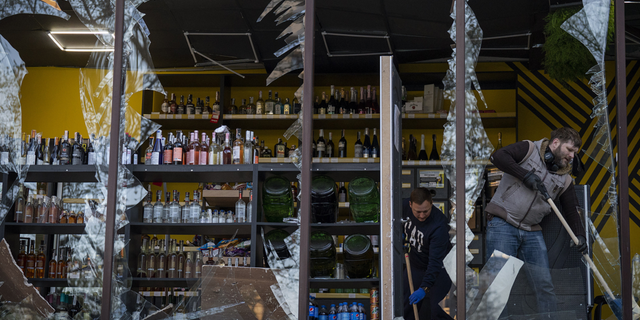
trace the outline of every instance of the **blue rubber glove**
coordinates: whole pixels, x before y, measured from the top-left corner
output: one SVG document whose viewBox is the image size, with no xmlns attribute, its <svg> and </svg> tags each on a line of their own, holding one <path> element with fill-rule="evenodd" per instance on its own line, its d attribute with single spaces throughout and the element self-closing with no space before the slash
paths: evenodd
<svg viewBox="0 0 640 320">
<path fill-rule="evenodd" d="M 416 304 L 422 300 L 426 295 L 426 293 L 424 289 L 420 288 L 419 289 L 413 292 L 410 296 L 410 304 Z"/>
</svg>

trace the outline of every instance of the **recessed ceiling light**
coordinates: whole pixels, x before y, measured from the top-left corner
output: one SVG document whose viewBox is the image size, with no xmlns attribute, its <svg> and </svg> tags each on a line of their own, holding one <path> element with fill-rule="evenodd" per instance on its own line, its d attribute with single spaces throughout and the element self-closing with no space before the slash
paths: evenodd
<svg viewBox="0 0 640 320">
<path fill-rule="evenodd" d="M 107 31 L 49 31 L 48 34 L 49 38 L 53 41 L 60 50 L 70 52 L 110 52 L 114 50 L 113 47 L 92 47 L 82 48 L 76 47 L 72 48 L 63 46 L 62 44 L 54 35 L 58 34 L 69 35 L 84 35 L 91 34 L 95 35 L 102 34 L 111 34 Z"/>
</svg>

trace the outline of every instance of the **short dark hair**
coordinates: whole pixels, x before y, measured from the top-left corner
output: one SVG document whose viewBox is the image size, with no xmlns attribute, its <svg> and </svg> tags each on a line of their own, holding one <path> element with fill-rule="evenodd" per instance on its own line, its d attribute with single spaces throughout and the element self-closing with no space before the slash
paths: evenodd
<svg viewBox="0 0 640 320">
<path fill-rule="evenodd" d="M 580 147 L 582 144 L 581 136 L 576 130 L 570 127 L 563 127 L 554 130 L 551 132 L 550 143 L 557 139 L 562 143 L 572 142 L 575 147 Z"/>
<path fill-rule="evenodd" d="M 418 187 L 420 188 L 415 188 L 412 192 L 410 196 L 410 201 L 415 204 L 420 205 L 427 201 L 431 203 L 433 202 L 432 199 L 432 195 L 430 190 L 426 188 L 422 187 Z"/>
</svg>

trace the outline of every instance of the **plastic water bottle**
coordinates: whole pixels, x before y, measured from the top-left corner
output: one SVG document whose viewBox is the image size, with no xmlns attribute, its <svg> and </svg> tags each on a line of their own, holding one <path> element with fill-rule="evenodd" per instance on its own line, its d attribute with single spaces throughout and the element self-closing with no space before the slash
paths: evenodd
<svg viewBox="0 0 640 320">
<path fill-rule="evenodd" d="M 349 309 L 350 316 L 350 320 L 360 320 L 359 317 L 360 314 L 359 313 L 358 308 L 355 302 L 353 302 Z"/>
<path fill-rule="evenodd" d="M 336 304 L 331 304 L 330 311 L 329 309 L 328 316 L 328 320 L 336 320 L 338 319 L 337 312 L 335 305 Z"/>
<path fill-rule="evenodd" d="M 366 320 L 366 315 L 365 311 L 364 306 L 362 303 L 358 303 L 358 310 L 360 314 L 360 320 Z"/>
<path fill-rule="evenodd" d="M 321 320 L 327 320 L 329 319 L 327 311 L 325 305 L 322 305 L 319 311 L 318 315 L 318 319 Z"/>
<path fill-rule="evenodd" d="M 311 320 L 317 320 L 318 318 L 318 310 L 317 306 L 314 301 L 314 297 L 312 296 L 310 296 L 309 301 L 309 312 L 308 319 Z"/>
</svg>

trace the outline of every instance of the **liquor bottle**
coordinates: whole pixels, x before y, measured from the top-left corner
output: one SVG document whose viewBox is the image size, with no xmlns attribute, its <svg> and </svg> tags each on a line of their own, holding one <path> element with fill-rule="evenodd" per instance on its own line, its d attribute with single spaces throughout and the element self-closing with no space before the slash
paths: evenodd
<svg viewBox="0 0 640 320">
<path fill-rule="evenodd" d="M 185 106 L 185 112 L 187 115 L 191 115 L 195 114 L 195 106 L 193 103 L 193 99 L 192 94 L 189 94 L 187 99 L 187 103 Z"/>
<path fill-rule="evenodd" d="M 148 268 L 147 265 L 148 261 L 147 257 L 148 239 L 143 237 L 143 241 L 141 247 L 141 251 L 139 255 L 138 254 L 137 276 L 140 277 L 147 277 L 147 272 Z"/>
<path fill-rule="evenodd" d="M 328 105 L 326 99 L 326 93 L 324 92 L 322 92 L 322 99 L 318 107 L 318 114 L 326 114 L 328 110 Z"/>
<path fill-rule="evenodd" d="M 46 215 L 45 216 L 45 211 L 47 207 L 47 203 L 46 203 L 48 200 L 44 198 L 39 198 L 41 199 L 37 200 L 38 204 L 35 210 L 34 209 L 35 215 L 34 219 L 36 223 L 46 223 L 45 219 Z M 44 196 L 47 198 L 49 197 Z M 47 214 L 48 216 L 48 211 Z"/>
<path fill-rule="evenodd" d="M 264 144 L 264 140 L 262 140 L 261 143 L 261 147 L 262 153 L 261 157 L 268 158 L 274 157 L 273 156 L 272 151 Z"/>
<path fill-rule="evenodd" d="M 211 143 L 209 147 L 208 163 L 211 165 L 216 165 L 220 164 L 218 159 L 219 151 L 220 146 L 217 140 L 217 135 L 213 131 L 211 139 Z"/>
<path fill-rule="evenodd" d="M 281 138 L 278 138 L 278 143 L 274 146 L 274 150 L 277 158 L 284 158 L 285 156 L 285 150 L 286 148 Z"/>
<path fill-rule="evenodd" d="M 252 143 L 254 147 L 253 150 L 253 157 L 252 157 L 254 165 L 259 163 L 259 159 L 261 155 L 261 150 L 259 145 L 257 145 L 257 137 L 253 137 L 252 139 Z"/>
<path fill-rule="evenodd" d="M 162 141 L 162 130 L 157 130 L 156 137 L 154 143 L 154 145 L 152 151 L 149 165 L 158 165 L 162 164 L 163 149 L 161 139 Z"/>
<path fill-rule="evenodd" d="M 179 193 L 177 190 L 173 190 L 173 202 L 171 202 L 170 207 L 170 223 L 180 223 L 181 214 L 181 210 L 179 202 Z"/>
<path fill-rule="evenodd" d="M 169 133 L 169 136 L 163 148 L 163 163 L 161 164 L 168 165 L 169 165 L 173 163 L 173 148 L 174 148 L 173 144 L 174 138 L 172 133 Z"/>
<path fill-rule="evenodd" d="M 248 204 L 247 202 L 246 211 L 246 222 L 252 222 L 252 211 L 253 213 L 252 207 L 253 197 L 252 190 L 249 190 L 250 194 L 250 198 Z"/>
<path fill-rule="evenodd" d="M 74 210 L 70 211 L 68 216 L 67 219 L 67 223 L 71 224 L 75 224 L 77 220 L 77 217 Z"/>
<path fill-rule="evenodd" d="M 292 106 L 293 110 L 292 109 L 293 114 L 299 114 L 301 110 L 301 104 L 296 96 L 294 94 L 294 98 L 292 102 Z"/>
<path fill-rule="evenodd" d="M 428 159 L 425 148 L 425 136 L 423 133 L 421 136 L 421 148 L 418 156 L 418 160 L 428 160 Z"/>
<path fill-rule="evenodd" d="M 497 150 L 502 148 L 502 135 L 500 131 L 498 134 L 498 143 L 496 149 Z"/>
<path fill-rule="evenodd" d="M 177 131 L 176 135 L 177 135 L 175 140 L 173 143 L 173 147 L 172 154 L 171 163 L 175 165 L 182 165 L 183 161 L 183 151 L 184 146 L 182 143 L 182 133 L 181 131 Z"/>
<path fill-rule="evenodd" d="M 44 255 L 44 240 L 40 241 L 40 250 L 38 250 L 38 254 L 36 257 L 36 279 L 44 279 L 44 266 L 46 262 L 47 264 L 47 256 Z"/>
<path fill-rule="evenodd" d="M 177 114 L 177 105 L 175 92 L 171 94 L 171 100 L 167 103 L 169 103 L 169 112 L 167 113 L 173 114 Z"/>
<path fill-rule="evenodd" d="M 71 146 L 69 142 L 69 131 L 65 129 L 63 139 L 60 146 L 60 150 L 59 161 L 60 165 L 69 165 L 71 162 L 72 151 L 71 150 Z"/>
<path fill-rule="evenodd" d="M 0 165 L 5 165 L 9 164 L 10 160 L 9 155 L 10 148 L 8 145 L 8 141 L 10 141 L 9 137 L 6 135 L 2 135 L 0 143 Z"/>
<path fill-rule="evenodd" d="M 152 164 L 151 159 L 153 151 L 154 141 L 154 137 L 152 136 L 150 136 L 148 142 L 148 146 L 145 151 L 145 165 L 150 165 Z"/>
<path fill-rule="evenodd" d="M 405 146 L 406 146 L 406 141 L 405 137 L 402 137 L 402 145 L 401 143 L 402 152 L 401 156 L 403 161 L 406 160 L 407 160 L 407 155 L 406 150 L 407 150 Z"/>
<path fill-rule="evenodd" d="M 165 247 L 164 240 L 161 240 L 159 246 L 159 252 L 156 259 L 156 270 L 155 274 L 157 278 L 166 278 L 166 268 L 167 258 L 165 252 Z"/>
<path fill-rule="evenodd" d="M 59 216 L 59 212 L 58 199 L 56 196 L 52 196 L 48 215 L 47 220 L 48 223 L 57 223 L 57 217 Z"/>
<path fill-rule="evenodd" d="M 340 92 L 339 111 L 340 114 L 348 114 L 349 112 L 349 104 L 346 98 L 346 93 L 344 88 L 341 88 Z"/>
<path fill-rule="evenodd" d="M 316 96 L 316 97 L 313 108 L 313 113 L 315 114 L 319 114 L 319 107 L 320 103 L 319 96 Z"/>
<path fill-rule="evenodd" d="M 332 141 L 332 134 L 333 133 L 329 132 L 329 139 L 326 144 L 326 157 L 331 157 L 329 158 L 335 157 L 334 152 L 334 144 Z"/>
<path fill-rule="evenodd" d="M 219 97 L 219 93 L 220 92 L 216 91 L 215 100 L 212 105 L 211 108 L 212 113 L 215 112 L 220 113 L 221 111 L 221 107 Z"/>
<path fill-rule="evenodd" d="M 193 191 L 193 202 L 191 203 L 190 214 L 190 223 L 194 223 L 195 224 L 200 222 L 200 217 L 202 209 L 200 204 L 199 201 L 199 195 L 197 191 Z"/>
<path fill-rule="evenodd" d="M 170 211 L 171 213 L 170 207 L 171 205 L 170 192 L 166 192 L 165 195 L 165 201 L 163 207 L 163 212 L 162 223 L 170 223 Z"/>
<path fill-rule="evenodd" d="M 24 222 L 25 218 L 24 214 L 25 206 L 25 190 L 28 194 L 28 189 L 24 188 L 24 185 L 20 184 L 18 190 L 18 192 L 15 207 L 15 222 L 21 223 Z"/>
<path fill-rule="evenodd" d="M 360 114 L 365 114 L 366 112 L 366 101 L 364 87 L 361 87 L 360 90 L 360 100 L 357 107 L 357 113 Z"/>
<path fill-rule="evenodd" d="M 369 128 L 365 128 L 365 135 L 363 147 L 363 151 L 362 151 L 364 159 L 365 158 L 369 158 L 371 153 L 371 146 L 369 134 Z"/>
<path fill-rule="evenodd" d="M 191 208 L 190 203 L 190 194 L 189 192 L 185 192 L 185 203 L 181 209 L 181 215 L 182 213 L 181 219 L 182 223 L 190 223 Z"/>
<path fill-rule="evenodd" d="M 194 264 L 194 274 L 195 278 L 201 278 L 202 274 L 202 269 L 203 263 L 202 258 L 202 254 L 199 250 L 196 252 L 196 256 Z"/>
<path fill-rule="evenodd" d="M 61 213 L 59 223 L 63 224 L 67 224 L 68 222 L 68 218 L 69 214 L 68 210 L 62 210 L 62 215 Z"/>
<path fill-rule="evenodd" d="M 241 130 L 240 128 L 236 128 L 236 138 L 233 142 L 233 144 L 232 151 L 233 149 L 232 162 L 234 164 L 241 164 L 243 163 L 244 155 L 244 144 L 242 140 L 241 134 Z"/>
<path fill-rule="evenodd" d="M 184 264 L 184 277 L 188 279 L 190 279 L 194 277 L 194 265 L 192 257 L 192 252 L 187 252 L 186 254 L 186 258 Z"/>
<path fill-rule="evenodd" d="M 170 239 L 167 249 L 166 258 L 167 259 L 166 266 L 167 274 L 167 278 L 177 278 L 177 255 L 175 245 L 175 241 L 174 239 Z"/>
<path fill-rule="evenodd" d="M 36 152 L 38 143 L 36 141 L 36 130 L 32 130 L 27 150 L 26 161 L 26 165 L 36 165 Z"/>
<path fill-rule="evenodd" d="M 24 274 L 26 275 L 26 260 L 27 256 L 26 251 L 26 241 L 22 240 L 20 242 L 20 250 L 16 260 L 16 263 L 23 273 Z"/>
<path fill-rule="evenodd" d="M 165 95 L 165 98 L 162 104 L 161 105 L 161 114 L 166 114 L 170 112 L 170 105 L 168 101 L 168 99 Z"/>
<path fill-rule="evenodd" d="M 200 145 L 199 165 L 206 165 L 208 164 L 208 160 L 209 146 L 207 143 L 207 136 L 205 132 L 202 132 L 201 139 L 202 143 Z"/>
<path fill-rule="evenodd" d="M 297 208 L 298 196 L 299 192 L 298 188 L 295 183 L 295 182 L 292 181 L 291 184 L 291 189 L 294 206 L 294 208 Z"/>
<path fill-rule="evenodd" d="M 415 139 L 412 134 L 410 134 L 409 141 L 409 148 L 407 158 L 407 160 L 417 160 L 416 145 Z"/>
<path fill-rule="evenodd" d="M 51 149 L 50 156 L 50 163 L 53 165 L 60 165 L 60 148 L 59 141 L 58 137 L 55 137 L 54 140 L 53 145 Z"/>
<path fill-rule="evenodd" d="M 324 133 L 323 129 L 320 129 L 318 139 L 316 143 L 316 155 L 319 159 L 320 158 L 326 157 L 326 144 L 324 138 Z"/>
<path fill-rule="evenodd" d="M 338 157 L 341 158 L 346 158 L 347 156 L 347 142 L 345 138 L 345 129 L 343 129 L 341 135 L 341 139 L 339 140 L 338 147 Z"/>
<path fill-rule="evenodd" d="M 84 223 L 85 217 L 83 211 L 79 211 L 77 215 L 76 216 L 76 223 L 80 224 Z"/>
<path fill-rule="evenodd" d="M 33 199 L 33 195 L 29 195 L 24 211 L 24 222 L 27 223 L 33 223 L 33 216 L 34 210 Z"/>
<path fill-rule="evenodd" d="M 180 102 L 177 108 L 177 114 L 185 114 L 186 108 L 185 109 L 184 99 L 184 95 L 181 95 L 180 98 Z"/>
<path fill-rule="evenodd" d="M 436 136 L 434 133 L 432 136 L 433 143 L 432 141 L 432 149 L 430 155 L 430 160 L 440 160 L 440 158 L 439 154 L 437 150 L 436 141 Z M 502 141 L 499 141 L 499 145 L 500 143 Z"/>
<path fill-rule="evenodd" d="M 361 141 L 360 140 L 361 132 L 358 132 L 357 135 L 357 141 L 355 142 L 354 149 L 354 158 L 362 158 L 363 156 L 363 145 Z"/>
<path fill-rule="evenodd" d="M 66 279 L 67 277 L 67 273 L 66 250 L 63 248 L 59 248 L 59 259 L 57 263 L 56 272 L 56 278 L 61 279 Z"/>
<path fill-rule="evenodd" d="M 196 165 L 200 163 L 199 160 L 201 150 L 201 146 L 198 140 L 198 132 L 199 131 L 195 130 L 191 134 L 191 141 L 189 147 L 188 159 L 188 164 L 191 165 Z"/>
<path fill-rule="evenodd" d="M 41 137 L 40 133 L 36 137 L 36 142 L 38 142 L 37 146 L 36 147 L 36 165 L 44 165 L 44 155 L 45 139 Z"/>
<path fill-rule="evenodd" d="M 334 85 L 331 85 L 330 94 L 329 100 L 327 106 L 327 113 L 330 114 L 335 114 L 338 109 L 338 105 L 339 101 L 335 97 L 336 93 Z"/>
<path fill-rule="evenodd" d="M 262 91 L 259 91 L 259 96 L 257 101 L 256 102 L 256 113 L 257 115 L 261 115 L 264 114 L 265 103 L 262 97 Z"/>
<path fill-rule="evenodd" d="M 377 114 L 379 113 L 379 105 L 377 101 L 377 96 L 376 89 L 374 86 L 372 89 L 371 99 L 372 101 L 372 113 Z"/>
<path fill-rule="evenodd" d="M 380 155 L 380 147 L 378 142 L 377 133 L 377 128 L 374 128 L 373 130 L 373 134 L 371 148 L 370 156 L 373 158 L 378 158 Z"/>
<path fill-rule="evenodd" d="M 162 223 L 163 213 L 163 205 L 161 201 L 162 199 L 162 191 L 158 190 L 156 194 L 156 203 L 154 204 L 153 211 L 153 223 Z"/>
<path fill-rule="evenodd" d="M 250 97 L 249 99 L 249 103 L 246 106 L 246 114 L 256 114 L 256 106 L 254 103 L 254 97 Z"/>
<path fill-rule="evenodd" d="M 366 107 L 365 105 L 366 114 L 370 114 L 374 113 L 374 108 L 372 98 L 372 94 L 371 85 L 369 85 L 367 86 L 366 97 Z"/>
<path fill-rule="evenodd" d="M 198 115 L 202 115 L 204 110 L 205 110 L 204 103 L 199 97 L 197 100 L 197 102 L 195 105 L 195 114 Z"/>
<path fill-rule="evenodd" d="M 246 132 L 246 136 L 243 148 L 244 148 L 243 153 L 243 163 L 246 164 L 252 164 L 253 162 L 253 143 L 252 138 L 253 132 L 248 130 Z"/>
<path fill-rule="evenodd" d="M 231 101 L 231 105 L 228 107 L 226 112 L 224 113 L 233 114 L 239 114 L 238 108 L 235 103 L 235 98 L 232 98 Z"/>
<path fill-rule="evenodd" d="M 183 278 L 184 276 L 185 259 L 184 250 L 184 244 L 183 240 L 180 240 L 180 250 L 177 256 L 177 263 L 176 267 L 177 271 L 177 278 Z"/>
<path fill-rule="evenodd" d="M 274 110 L 274 114 L 282 114 L 284 113 L 282 101 L 280 99 L 278 95 L 278 92 L 275 92 L 275 99 Z"/>
<path fill-rule="evenodd" d="M 154 234 L 154 238 L 150 241 L 149 251 L 148 249 L 147 256 L 147 278 L 155 278 L 156 276 L 156 271 L 157 257 L 155 253 L 155 248 L 157 244 L 157 238 Z"/>
<path fill-rule="evenodd" d="M 285 98 L 285 101 L 283 107 L 283 114 L 287 115 L 292 114 L 292 108 L 290 103 L 289 98 Z"/>
<path fill-rule="evenodd" d="M 223 164 L 232 164 L 233 154 L 231 147 L 230 137 L 230 133 L 226 133 L 225 135 L 225 139 L 223 153 Z"/>
<path fill-rule="evenodd" d="M 243 201 L 242 196 L 242 190 L 240 187 L 239 192 L 239 200 L 236 202 L 235 207 L 235 211 L 238 223 L 244 223 L 246 220 L 246 203 Z"/>
<path fill-rule="evenodd" d="M 26 260 L 25 268 L 26 270 L 25 276 L 28 278 L 34 278 L 35 274 L 36 255 L 35 253 L 34 242 L 36 241 L 32 241 L 31 243 L 29 252 L 27 253 Z"/>
<path fill-rule="evenodd" d="M 269 90 L 268 98 L 265 102 L 264 106 L 265 110 L 265 114 L 274 114 L 275 102 L 276 104 L 275 100 L 272 99 L 272 92 L 273 91 Z"/>
<path fill-rule="evenodd" d="M 95 134 L 92 133 L 89 140 L 87 150 L 87 164 L 90 165 L 95 165 L 96 163 L 96 157 L 95 150 L 93 146 L 93 141 L 95 141 Z"/>
<path fill-rule="evenodd" d="M 345 187 L 345 182 L 340 182 L 340 187 L 338 191 L 338 196 L 339 202 L 347 202 L 347 191 Z"/>
<path fill-rule="evenodd" d="M 143 223 L 153 223 L 153 206 L 151 203 L 152 199 L 151 198 L 151 192 L 149 191 L 146 196 L 147 201 L 143 208 Z"/>
</svg>

